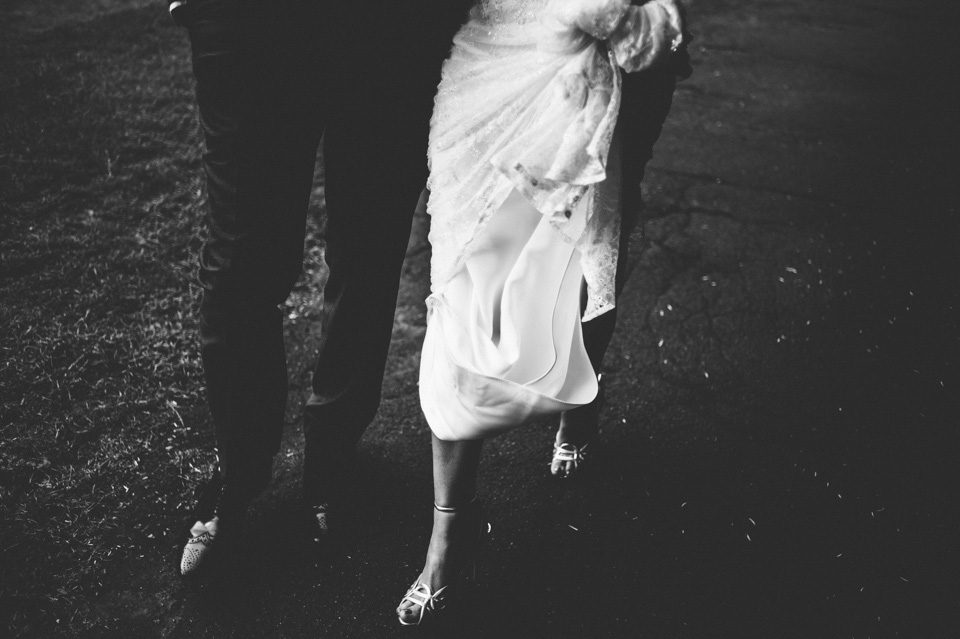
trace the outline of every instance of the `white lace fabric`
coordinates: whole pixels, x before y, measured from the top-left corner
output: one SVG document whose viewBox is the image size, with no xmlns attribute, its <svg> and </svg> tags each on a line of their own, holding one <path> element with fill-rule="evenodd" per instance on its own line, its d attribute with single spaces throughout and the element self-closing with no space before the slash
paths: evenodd
<svg viewBox="0 0 960 639">
<path fill-rule="evenodd" d="M 566 240 L 579 249 L 588 298 L 584 321 L 613 308 L 620 221 L 618 183 L 608 179 L 608 159 L 620 101 L 620 65 L 634 71 L 653 64 L 668 42 L 664 9 L 629 6 L 629 0 L 480 0 L 454 40 L 452 54 L 444 65 L 432 122 L 429 150 L 432 265 L 432 291 L 437 294 L 461 267 L 485 223 L 516 187 Z"/>
</svg>

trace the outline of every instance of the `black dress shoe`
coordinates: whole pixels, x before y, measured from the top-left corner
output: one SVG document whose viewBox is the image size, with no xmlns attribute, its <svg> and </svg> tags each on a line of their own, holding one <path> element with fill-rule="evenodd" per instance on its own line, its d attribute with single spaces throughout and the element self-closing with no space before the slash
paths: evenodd
<svg viewBox="0 0 960 639">
<path fill-rule="evenodd" d="M 323 503 L 321 504 L 314 504 L 308 507 L 310 520 L 309 527 L 309 532 L 314 542 L 321 542 L 329 538 L 330 532 L 330 503 Z"/>
<path fill-rule="evenodd" d="M 332 436 L 324 445 L 312 447 L 309 459 L 305 460 L 304 475 L 304 487 L 308 534 L 311 539 L 316 542 L 330 541 L 332 534 L 340 535 L 345 521 L 350 518 L 351 511 L 356 505 L 360 480 L 356 443 L 348 445 Z"/>
<path fill-rule="evenodd" d="M 328 491 L 323 497 L 308 499 L 304 504 L 307 537 L 312 543 L 332 549 L 342 544 L 347 538 L 352 537 L 361 515 L 362 491 L 356 486 L 345 487 L 341 485 L 335 490 Z M 353 477 L 352 473 L 347 475 Z"/>
</svg>

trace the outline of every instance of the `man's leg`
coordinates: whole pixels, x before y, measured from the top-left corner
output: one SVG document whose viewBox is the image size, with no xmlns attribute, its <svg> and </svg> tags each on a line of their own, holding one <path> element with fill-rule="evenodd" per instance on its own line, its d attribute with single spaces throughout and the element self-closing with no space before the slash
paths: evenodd
<svg viewBox="0 0 960 639">
<path fill-rule="evenodd" d="M 305 440 L 304 485 L 306 500 L 314 505 L 330 503 L 334 508 L 348 500 L 345 495 L 352 487 L 356 444 L 378 410 L 385 362 L 390 343 L 400 277 L 414 211 L 426 177 L 426 145 L 434 85 L 389 88 L 386 83 L 347 91 L 351 95 L 331 115 L 331 122 L 323 140 L 327 187 L 326 261 L 330 271 L 325 290 L 323 333 L 304 419 Z"/>
<path fill-rule="evenodd" d="M 320 77 L 303 26 L 307 22 L 294 11 L 294 2 L 259 3 L 259 10 L 234 0 L 193 0 L 188 20 L 201 121 L 206 141 L 204 160 L 208 197 L 208 235 L 200 256 L 200 280 L 204 290 L 200 308 L 201 351 L 218 448 L 218 476 L 198 505 L 197 518 L 202 521 L 218 515 L 221 524 L 241 519 L 251 498 L 270 482 L 272 459 L 280 444 L 287 388 L 287 379 L 280 308 L 301 270 L 305 218 L 322 118 L 314 78 Z"/>
</svg>

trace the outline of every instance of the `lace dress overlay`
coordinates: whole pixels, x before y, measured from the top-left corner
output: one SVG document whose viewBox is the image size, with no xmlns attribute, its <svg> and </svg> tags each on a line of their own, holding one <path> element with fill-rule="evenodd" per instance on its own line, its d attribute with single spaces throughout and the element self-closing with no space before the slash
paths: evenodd
<svg viewBox="0 0 960 639">
<path fill-rule="evenodd" d="M 495 403 L 526 407 L 518 411 L 521 420 L 542 410 L 555 411 L 590 402 L 596 392 L 596 377 L 583 355 L 579 327 L 579 290 L 570 289 L 570 272 L 586 283 L 587 303 L 582 319 L 587 321 L 613 308 L 620 228 L 618 156 L 613 138 L 620 102 L 620 67 L 638 71 L 654 63 L 671 42 L 673 25 L 680 26 L 669 11 L 673 0 L 659 0 L 633 8 L 627 0 L 480 0 L 454 39 L 452 53 L 444 65 L 436 99 L 428 150 L 432 257 L 428 331 L 421 371 L 421 401 L 431 426 L 441 439 L 470 439 L 471 432 L 437 432 L 441 409 L 452 411 L 446 398 L 467 388 L 500 388 Z M 515 363 L 508 330 L 486 316 L 506 311 L 512 286 L 521 289 L 520 277 L 537 277 L 556 284 L 546 295 L 572 295 L 564 301 L 575 310 L 575 332 L 554 326 L 559 342 L 552 351 L 565 362 L 540 362 L 545 368 L 569 369 L 578 389 L 560 380 L 549 390 L 537 387 L 549 374 L 524 382 L 508 371 Z M 479 276 L 478 265 L 497 230 L 484 234 L 489 222 L 513 215 L 517 224 L 542 220 L 513 250 L 509 236 L 502 235 L 501 250 L 516 253 L 515 271 Z M 464 311 L 471 304 L 469 295 L 489 288 L 488 277 L 499 277 L 500 289 L 486 292 L 488 310 Z M 492 331 L 493 346 L 481 344 L 465 325 L 475 320 Z M 474 358 L 497 363 L 487 374 L 464 362 Z M 534 262 L 555 264 L 562 271 L 551 279 Z M 472 419 L 459 408 L 451 413 L 460 422 Z M 436 337 L 446 334 L 446 356 Z M 532 326 L 526 317 L 516 317 L 517 325 Z M 543 353 L 535 352 L 527 356 L 537 361 Z M 581 375 L 584 365 L 592 380 Z"/>
</svg>

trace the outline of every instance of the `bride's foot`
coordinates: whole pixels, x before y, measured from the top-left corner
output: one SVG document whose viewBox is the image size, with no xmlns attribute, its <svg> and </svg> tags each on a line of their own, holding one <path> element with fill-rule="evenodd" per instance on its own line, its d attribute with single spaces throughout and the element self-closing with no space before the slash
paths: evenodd
<svg viewBox="0 0 960 639">
<path fill-rule="evenodd" d="M 596 438 L 598 432 L 599 416 L 599 407 L 591 404 L 561 414 L 560 426 L 556 435 L 550 469 L 552 475 L 563 478 L 571 477 L 583 470 L 583 465 L 592 451 L 591 444 Z"/>
<path fill-rule="evenodd" d="M 435 504 L 433 529 L 423 570 L 407 592 L 397 609 L 399 621 L 404 625 L 420 625 L 426 615 L 435 615 L 444 608 L 450 587 L 470 563 L 474 564 L 483 526 L 479 507 L 474 499 L 467 505 L 457 508 L 446 508 Z"/>
<path fill-rule="evenodd" d="M 583 466 L 589 454 L 594 452 L 590 445 L 598 436 L 600 415 L 605 403 L 604 383 L 601 376 L 597 376 L 599 387 L 597 397 L 589 404 L 561 413 L 560 425 L 556 435 L 550 469 L 552 475 L 562 478 L 572 477 L 583 470 Z"/>
</svg>

